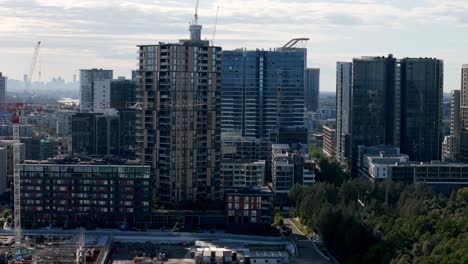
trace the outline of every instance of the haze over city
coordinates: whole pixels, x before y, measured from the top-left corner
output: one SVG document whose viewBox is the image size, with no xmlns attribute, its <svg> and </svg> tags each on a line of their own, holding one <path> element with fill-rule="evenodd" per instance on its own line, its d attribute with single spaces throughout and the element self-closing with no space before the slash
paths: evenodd
<svg viewBox="0 0 468 264">
<path fill-rule="evenodd" d="M 340 0 L 232 0 L 124 0 L 120 1 L 38 0 L 22 1 L 0 0 L 0 172 L 0 263 L 17 264 L 60 263 L 133 264 L 137 263 L 184 264 L 328 264 L 468 263 L 468 37 L 468 1 Z"/>
<path fill-rule="evenodd" d="M 445 74 L 444 92 L 460 88 L 459 68 L 468 60 L 468 55 L 465 51 L 468 44 L 468 39 L 464 37 L 468 28 L 468 2 L 463 0 L 444 1 L 428 0 L 406 1 L 382 1 L 376 0 L 354 1 L 307 1 L 259 0 L 254 2 L 247 0 L 212 0 L 200 2 L 200 21 L 204 26 L 204 37 L 211 40 L 217 5 L 220 7 L 215 44 L 227 49 L 246 47 L 250 49 L 280 47 L 288 40 L 295 37 L 308 37 L 308 66 L 321 68 L 321 91 L 335 91 L 335 61 L 349 61 L 352 57 L 369 56 L 385 56 L 390 53 L 398 57 L 436 57 L 444 60 Z M 23 74 L 27 73 L 35 43 L 39 40 L 43 41 L 39 63 L 42 68 L 42 82 L 60 76 L 69 82 L 80 68 L 92 67 L 103 68 L 114 68 L 116 75 L 129 76 L 131 70 L 135 68 L 136 45 L 156 43 L 160 41 L 171 42 L 186 37 L 188 20 L 193 14 L 193 1 L 105 0 L 99 1 L 19 0 L 0 0 L 0 32 L 4 38 L 0 45 L 0 67 L 10 79 L 22 80 Z M 37 74 L 32 81 L 38 80 Z"/>
</svg>

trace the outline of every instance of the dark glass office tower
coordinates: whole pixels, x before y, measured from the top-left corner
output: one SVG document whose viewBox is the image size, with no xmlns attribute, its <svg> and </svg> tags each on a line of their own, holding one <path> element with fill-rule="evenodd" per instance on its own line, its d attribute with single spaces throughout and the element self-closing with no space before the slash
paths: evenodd
<svg viewBox="0 0 468 264">
<path fill-rule="evenodd" d="M 120 106 L 118 108 L 127 107 L 127 104 L 136 103 L 136 81 L 132 80 L 127 80 L 123 78 L 118 78 L 120 79 L 110 81 L 110 106 Z"/>
<path fill-rule="evenodd" d="M 2 72 L 0 72 L 0 104 L 2 104 L 6 103 L 6 93 L 7 81 L 7 77 L 2 75 Z"/>
<path fill-rule="evenodd" d="M 280 128 L 295 127 L 304 127 L 304 72 L 306 65 L 306 50 L 301 48 L 282 48 L 272 51 L 249 51 L 245 50 L 223 51 L 222 66 L 223 64 L 222 128 L 222 132 L 235 132 L 242 136 L 261 138 L 268 138 L 275 142 L 277 141 L 277 133 Z"/>
<path fill-rule="evenodd" d="M 353 60 L 353 69 L 351 98 L 351 135 L 353 170 L 355 169 L 358 146 L 361 145 L 369 146 L 384 145 L 399 145 L 399 128 L 398 121 L 399 111 L 398 88 L 396 84 L 396 60 L 390 54 L 389 57 L 364 57 Z"/>
<path fill-rule="evenodd" d="M 405 154 L 409 155 L 411 161 L 424 161 L 441 160 L 442 136 L 443 68 L 443 63 L 441 60 L 425 58 L 407 58 L 401 60 L 401 102 L 401 152 Z"/>
<path fill-rule="evenodd" d="M 320 82 L 320 69 L 315 68 L 305 69 L 305 88 L 304 93 L 305 103 L 305 107 L 307 111 L 315 111 L 318 109 L 319 105 Z"/>
</svg>

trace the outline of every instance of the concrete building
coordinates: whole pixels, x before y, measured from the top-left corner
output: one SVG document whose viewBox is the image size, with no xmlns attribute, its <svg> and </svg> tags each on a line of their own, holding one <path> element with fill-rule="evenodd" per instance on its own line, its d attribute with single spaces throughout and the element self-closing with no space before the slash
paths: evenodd
<svg viewBox="0 0 468 264">
<path fill-rule="evenodd" d="M 461 127 L 460 138 L 460 148 L 459 159 L 464 162 L 468 162 L 468 64 L 464 64 L 461 70 L 461 92 L 460 99 L 461 103 L 460 108 Z"/>
<path fill-rule="evenodd" d="M 305 75 L 304 79 L 305 85 L 304 96 L 305 100 L 304 100 L 306 111 L 317 111 L 317 110 L 319 106 L 320 88 L 320 69 L 316 68 L 305 69 Z"/>
<path fill-rule="evenodd" d="M 323 154 L 327 156 L 328 157 L 334 158 L 336 155 L 336 141 L 337 137 L 336 128 L 328 126 L 323 126 Z"/>
<path fill-rule="evenodd" d="M 304 160 L 304 165 L 303 178 L 302 185 L 309 186 L 315 184 L 316 180 L 315 181 L 316 176 L 315 171 L 315 164 L 314 160 Z"/>
<path fill-rule="evenodd" d="M 101 112 L 105 110 L 106 109 L 110 108 L 110 101 L 111 79 L 106 79 L 102 80 L 98 80 L 94 81 L 93 100 L 93 111 L 96 112 Z"/>
<path fill-rule="evenodd" d="M 400 144 L 401 151 L 409 156 L 411 161 L 425 162 L 435 160 L 441 160 L 442 133 L 443 69 L 443 61 L 435 59 L 423 58 L 406 58 L 399 61 L 401 98 L 399 98 L 398 86 L 395 90 L 395 101 L 401 99 L 401 117 L 399 121 L 396 115 L 395 122 L 401 121 Z"/>
<path fill-rule="evenodd" d="M 7 175 L 9 176 L 13 176 L 13 148 L 14 144 L 13 140 L 0 140 L 0 147 L 3 148 L 7 149 Z M 24 161 L 25 157 L 25 144 L 23 143 L 19 143 L 20 147 L 20 161 Z"/>
<path fill-rule="evenodd" d="M 110 161 L 100 160 L 82 160 L 72 157 L 62 157 L 54 160 L 44 161 L 27 161 L 21 165 L 21 188 L 22 220 L 25 225 L 36 223 L 70 227 L 94 225 L 105 226 L 118 226 L 123 223 L 135 223 L 149 214 L 151 206 L 150 167 L 132 164 L 114 164 Z"/>
<path fill-rule="evenodd" d="M 436 192 L 440 192 L 449 195 L 454 191 L 468 186 L 468 164 L 462 163 L 447 163 L 434 161 L 429 163 L 418 162 L 398 163 L 389 167 L 388 175 L 393 181 L 402 182 L 410 184 L 424 183 L 432 187 Z"/>
<path fill-rule="evenodd" d="M 450 116 L 450 135 L 445 137 L 442 148 L 442 160 L 447 161 L 454 161 L 459 159 L 460 148 L 461 118 L 460 114 L 461 98 L 460 90 L 454 90 L 451 94 L 451 100 L 450 107 L 451 111 Z"/>
<path fill-rule="evenodd" d="M 136 139 L 138 147 L 138 158 L 146 164 L 151 165 L 154 171 L 154 189 L 157 196 L 164 202 L 168 204 L 186 200 L 195 201 L 220 199 L 221 185 L 220 181 L 221 137 L 220 133 L 221 121 L 221 47 L 210 46 L 209 41 L 201 40 L 201 26 L 195 21 L 190 27 L 191 36 L 190 40 L 182 40 L 178 43 L 160 43 L 156 45 L 144 45 L 138 46 L 139 61 L 138 78 L 138 100 L 143 109 L 137 115 L 137 128 Z"/>
<path fill-rule="evenodd" d="M 249 137 L 243 137 L 237 134 L 223 133 L 222 138 L 221 180 L 224 191 L 226 191 L 235 187 L 244 187 L 248 188 L 254 186 L 261 186 L 265 183 L 266 177 L 271 178 L 271 144 L 268 140 Z M 241 186 L 234 184 L 235 178 L 243 179 L 248 175 L 255 175 L 256 181 L 245 181 L 249 185 Z"/>
<path fill-rule="evenodd" d="M 223 74 L 222 119 L 222 132 L 239 132 L 242 136 L 271 139 L 272 143 L 276 143 L 278 129 L 284 127 L 304 127 L 304 71 L 306 67 L 306 49 L 298 48 L 282 48 L 269 51 L 240 49 L 231 51 L 223 51 L 222 66 Z"/>
<path fill-rule="evenodd" d="M 389 171 L 389 167 L 399 162 L 409 162 L 409 155 L 401 154 L 399 148 L 390 147 L 386 146 L 381 146 L 369 147 L 359 146 L 359 159 L 358 166 L 359 176 L 366 178 L 373 182 L 386 179 L 388 175 Z"/>
<path fill-rule="evenodd" d="M 6 102 L 6 98 L 7 82 L 7 78 L 5 75 L 4 77 L 1 71 L 0 73 L 0 104 L 5 104 Z"/>
<path fill-rule="evenodd" d="M 132 80 L 127 80 L 123 77 L 120 77 L 116 80 L 112 80 L 108 79 L 95 81 L 94 86 L 94 111 L 102 112 L 106 109 L 111 108 L 123 109 L 130 108 L 130 106 L 136 104 L 136 82 Z"/>
<path fill-rule="evenodd" d="M 264 160 L 260 161 L 251 162 L 231 160 L 223 160 L 222 163 L 221 168 L 222 184 L 224 192 L 236 188 L 248 188 L 256 186 L 259 187 L 264 185 L 265 181 L 265 173 L 266 165 Z"/>
<path fill-rule="evenodd" d="M 272 144 L 272 189 L 275 194 L 275 202 L 281 207 L 288 204 L 288 196 L 289 191 L 295 183 L 303 184 L 304 178 L 303 180 L 304 167 L 304 158 L 302 154 L 297 151 L 292 151 L 289 145 L 279 144 Z"/>
<path fill-rule="evenodd" d="M 351 144 L 350 140 L 351 130 L 351 104 L 352 98 L 351 94 L 352 84 L 352 63 L 346 62 L 337 62 L 336 83 L 337 109 L 336 122 L 337 120 L 336 133 L 337 137 L 336 144 L 336 158 L 341 163 L 348 163 L 351 157 Z"/>
<path fill-rule="evenodd" d="M 107 80 L 111 80 L 113 77 L 113 70 L 93 69 L 81 69 L 80 72 L 80 109 L 83 111 L 92 111 L 95 101 L 95 82 L 100 81 Z"/>
<path fill-rule="evenodd" d="M 221 138 L 222 144 L 222 160 L 237 160 L 246 161 L 271 160 L 271 146 L 270 141 L 251 137 L 243 137 L 237 134 L 227 133 L 223 133 Z"/>
<path fill-rule="evenodd" d="M 67 110 L 60 110 L 55 113 L 56 123 L 56 132 L 57 136 L 61 137 L 65 137 L 69 136 L 70 120 L 70 116 L 71 116 L 76 113 L 75 111 Z"/>
<path fill-rule="evenodd" d="M 2 147 L 0 147 L 0 195 L 2 195 L 6 192 L 7 188 L 8 177 L 7 176 L 7 164 L 8 158 L 7 149 Z"/>
</svg>

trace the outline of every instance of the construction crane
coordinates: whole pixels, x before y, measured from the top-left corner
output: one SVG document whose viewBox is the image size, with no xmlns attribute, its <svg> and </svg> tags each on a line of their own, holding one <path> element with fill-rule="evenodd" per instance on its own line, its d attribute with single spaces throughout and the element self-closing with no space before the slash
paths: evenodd
<svg viewBox="0 0 468 264">
<path fill-rule="evenodd" d="M 18 108 L 13 114 L 12 120 L 13 130 L 13 153 L 14 173 L 13 177 L 14 193 L 14 225 L 15 247 L 16 249 L 20 249 L 21 247 L 22 229 L 21 231 L 21 203 L 20 180 L 20 152 L 19 127 L 20 119 L 19 115 L 21 110 Z"/>
<path fill-rule="evenodd" d="M 32 106 L 21 103 L 9 103 L 5 104 L 0 104 L 0 111 L 7 111 L 12 113 L 12 118 L 11 120 L 13 128 L 13 185 L 13 196 L 14 204 L 13 216 L 15 247 L 17 250 L 21 249 L 22 245 L 21 241 L 22 237 L 21 220 L 21 196 L 20 169 L 20 117 L 22 113 L 26 110 L 31 110 L 35 109 Z"/>
<path fill-rule="evenodd" d="M 10 103 L 8 104 L 0 104 L 0 111 L 5 111 L 12 112 L 12 120 L 11 120 L 13 128 L 13 172 L 14 170 L 13 179 L 13 187 L 14 211 L 13 215 L 14 219 L 14 226 L 15 248 L 20 249 L 22 244 L 21 241 L 22 236 L 21 223 L 21 203 L 20 180 L 20 116 L 23 111 L 27 109 L 26 105 L 22 103 Z"/>
<path fill-rule="evenodd" d="M 213 33 L 212 42 L 212 46 L 214 46 L 214 43 L 216 35 L 218 20 L 219 12 L 219 8 L 220 10 L 219 4 L 217 6 L 215 20 L 214 28 Z M 217 2 L 219 3 L 219 1 Z"/>
<path fill-rule="evenodd" d="M 33 56 L 30 67 L 29 74 L 28 74 L 25 86 L 26 90 L 29 90 L 32 80 L 34 72 L 36 66 L 40 48 L 41 44 L 41 41 L 39 41 L 36 46 L 34 51 Z"/>
</svg>

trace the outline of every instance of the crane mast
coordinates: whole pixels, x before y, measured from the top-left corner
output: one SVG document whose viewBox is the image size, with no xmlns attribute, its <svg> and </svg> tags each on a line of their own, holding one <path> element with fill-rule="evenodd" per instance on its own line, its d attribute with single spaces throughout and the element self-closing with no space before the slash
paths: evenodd
<svg viewBox="0 0 468 264">
<path fill-rule="evenodd" d="M 220 8 L 218 4 L 216 11 L 216 14 L 214 27 L 212 40 L 212 44 L 214 47 L 214 45 L 216 34 L 218 21 L 219 11 Z"/>
<path fill-rule="evenodd" d="M 37 62 L 38 57 L 41 43 L 41 41 L 39 41 L 36 46 L 34 51 L 33 56 L 30 67 L 29 73 L 27 77 L 26 84 L 26 89 L 27 91 L 30 87 L 32 80 L 32 79 Z"/>
<path fill-rule="evenodd" d="M 14 224 L 15 248 L 21 248 L 21 239 L 22 235 L 21 224 L 21 204 L 20 181 L 20 154 L 19 131 L 19 116 L 15 113 L 13 116 L 13 151 L 14 173 L 14 180 L 13 178 L 14 184 Z"/>
</svg>

